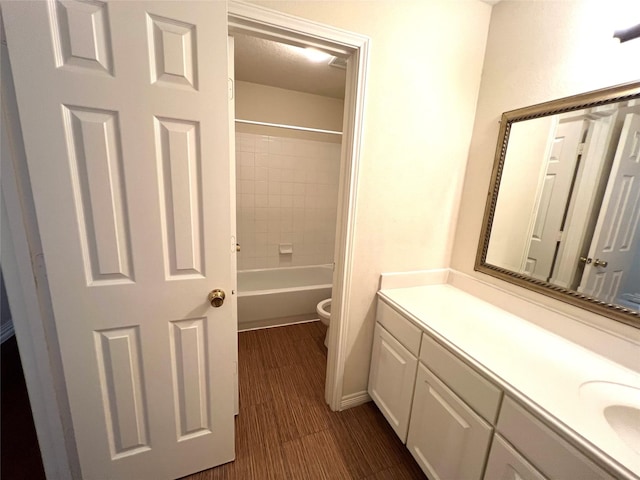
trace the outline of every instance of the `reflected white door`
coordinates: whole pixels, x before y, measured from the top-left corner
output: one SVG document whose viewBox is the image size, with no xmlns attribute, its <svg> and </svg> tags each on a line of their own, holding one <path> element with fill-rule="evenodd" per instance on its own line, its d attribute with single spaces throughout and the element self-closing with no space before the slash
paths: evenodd
<svg viewBox="0 0 640 480">
<path fill-rule="evenodd" d="M 640 114 L 630 113 L 626 116 L 610 174 L 589 254 L 592 261 L 585 269 L 579 291 L 588 295 L 609 303 L 616 300 L 619 288 L 639 246 L 640 238 Z"/>
<path fill-rule="evenodd" d="M 540 280 L 546 281 L 550 278 L 557 247 L 560 241 L 562 224 L 568 201 L 578 156 L 578 148 L 580 144 L 583 122 L 560 123 L 556 130 L 547 162 L 545 175 L 542 181 L 542 190 L 536 214 L 534 226 L 530 240 L 525 269 L 526 273 Z"/>
<path fill-rule="evenodd" d="M 4 2 L 2 6 L 38 221 L 41 234 L 75 436 L 83 479 L 171 479 L 234 459 L 233 384 L 235 334 L 231 301 L 212 309 L 206 294 L 217 287 L 232 295 L 231 226 L 227 54 L 227 15 L 225 2 L 111 2 L 73 0 L 61 2 Z"/>
</svg>

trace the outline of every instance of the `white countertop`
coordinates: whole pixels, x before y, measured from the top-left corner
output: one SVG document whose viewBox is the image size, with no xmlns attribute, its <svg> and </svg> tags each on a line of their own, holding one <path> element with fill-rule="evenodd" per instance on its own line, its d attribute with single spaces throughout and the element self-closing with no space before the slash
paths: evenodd
<svg viewBox="0 0 640 480">
<path fill-rule="evenodd" d="M 581 442 L 587 450 L 621 472 L 628 471 L 640 478 L 640 445 L 634 446 L 636 451 L 618 437 L 605 420 L 601 407 L 586 388 L 579 388 L 588 382 L 601 381 L 640 388 L 640 374 L 611 361 L 523 319 L 447 284 L 380 290 L 380 297 L 401 312 L 420 327 L 454 350 L 463 358 L 499 384 L 507 393 L 534 408 L 536 412 L 573 439 Z"/>
</svg>

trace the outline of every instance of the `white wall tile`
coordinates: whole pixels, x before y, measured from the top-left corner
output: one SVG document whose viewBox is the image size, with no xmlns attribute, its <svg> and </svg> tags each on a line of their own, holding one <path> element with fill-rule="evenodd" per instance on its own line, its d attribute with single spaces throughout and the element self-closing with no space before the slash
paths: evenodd
<svg viewBox="0 0 640 480">
<path fill-rule="evenodd" d="M 254 162 L 255 166 L 266 167 L 269 165 L 269 157 L 268 153 L 256 153 L 255 156 Z"/>
<path fill-rule="evenodd" d="M 284 207 L 293 207 L 293 196 L 291 195 L 281 195 L 281 206 Z"/>
<path fill-rule="evenodd" d="M 255 195 L 255 207 L 268 207 L 268 195 Z"/>
<path fill-rule="evenodd" d="M 255 167 L 255 174 L 254 180 L 257 181 L 268 181 L 269 178 L 268 169 L 267 167 Z"/>
<path fill-rule="evenodd" d="M 304 184 L 306 180 L 306 174 L 305 170 L 301 169 L 294 169 L 294 182 Z"/>
<path fill-rule="evenodd" d="M 284 195 L 293 195 L 294 191 L 294 183 L 290 182 L 283 182 L 281 185 L 281 194 Z"/>
<path fill-rule="evenodd" d="M 257 194 L 266 195 L 268 194 L 269 186 L 269 185 L 267 181 L 254 181 L 256 182 L 252 182 L 254 186 L 254 192 L 250 192 L 248 191 L 242 193 L 253 193 Z"/>
<path fill-rule="evenodd" d="M 281 206 L 281 195 L 277 194 L 275 195 L 271 195 L 271 193 L 268 197 L 268 206 L 271 207 L 277 207 Z"/>
<path fill-rule="evenodd" d="M 242 165 L 238 165 L 237 167 L 238 177 L 240 180 L 254 180 L 255 178 L 255 170 L 253 166 Z"/>
<path fill-rule="evenodd" d="M 237 182 L 237 233 L 242 249 L 238 256 L 238 269 L 244 269 L 329 263 L 333 260 L 340 157 L 340 145 L 296 139 L 246 134 L 237 134 L 236 142 Z M 279 243 L 293 243 L 293 255 L 280 255 L 278 248 Z"/>
<path fill-rule="evenodd" d="M 254 156 L 255 156 L 254 152 L 250 151 L 240 151 L 236 153 L 237 161 L 237 165 L 243 165 L 254 166 Z"/>
<path fill-rule="evenodd" d="M 281 181 L 284 182 L 293 182 L 294 178 L 294 169 L 292 168 L 283 168 L 281 174 Z"/>
<path fill-rule="evenodd" d="M 254 138 L 255 152 L 258 153 L 268 153 L 269 149 L 269 137 L 267 136 L 256 135 L 248 134 Z"/>
<path fill-rule="evenodd" d="M 278 168 L 269 167 L 268 172 L 268 180 L 270 183 L 275 182 L 281 182 L 281 175 L 282 169 Z"/>
<path fill-rule="evenodd" d="M 258 233 L 265 233 L 268 231 L 267 228 L 268 222 L 265 220 L 255 220 L 255 232 Z M 265 243 L 266 241 L 266 235 L 265 237 Z"/>
</svg>

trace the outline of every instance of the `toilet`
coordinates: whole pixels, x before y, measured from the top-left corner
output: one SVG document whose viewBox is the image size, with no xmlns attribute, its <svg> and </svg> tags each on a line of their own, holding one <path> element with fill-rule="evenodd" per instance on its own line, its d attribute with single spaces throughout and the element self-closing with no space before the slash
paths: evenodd
<svg viewBox="0 0 640 480">
<path fill-rule="evenodd" d="M 321 322 L 328 327 L 330 326 L 331 306 L 331 298 L 328 298 L 319 302 L 317 305 L 316 310 L 317 313 Z M 327 346 L 327 342 L 329 337 L 329 328 L 328 329 L 325 338 L 324 345 Z"/>
</svg>

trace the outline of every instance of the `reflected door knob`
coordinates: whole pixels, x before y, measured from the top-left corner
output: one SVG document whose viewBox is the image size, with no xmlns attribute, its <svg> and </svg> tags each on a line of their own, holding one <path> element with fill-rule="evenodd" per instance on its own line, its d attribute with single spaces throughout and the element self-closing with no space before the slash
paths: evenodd
<svg viewBox="0 0 640 480">
<path fill-rule="evenodd" d="M 604 268 L 608 266 L 608 262 L 603 260 L 597 259 L 594 262 L 594 266 L 598 267 L 602 267 Z"/>
<path fill-rule="evenodd" d="M 213 289 L 208 295 L 208 300 L 212 306 L 213 307 L 217 308 L 223 305 L 225 297 L 225 292 L 219 289 Z"/>
</svg>

